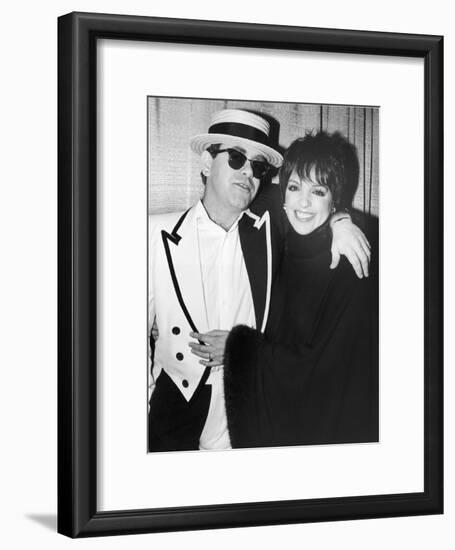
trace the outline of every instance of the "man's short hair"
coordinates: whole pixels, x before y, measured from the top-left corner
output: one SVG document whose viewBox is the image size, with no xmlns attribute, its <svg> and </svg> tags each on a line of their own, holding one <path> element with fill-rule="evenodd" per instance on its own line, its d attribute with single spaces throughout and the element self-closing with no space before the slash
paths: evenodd
<svg viewBox="0 0 455 550">
<path fill-rule="evenodd" d="M 212 155 L 218 152 L 221 146 L 221 144 L 212 144 L 205 150 L 208 152 Z M 202 182 L 204 186 L 206 185 L 207 177 L 201 170 L 201 172 L 200 174 Z"/>
</svg>

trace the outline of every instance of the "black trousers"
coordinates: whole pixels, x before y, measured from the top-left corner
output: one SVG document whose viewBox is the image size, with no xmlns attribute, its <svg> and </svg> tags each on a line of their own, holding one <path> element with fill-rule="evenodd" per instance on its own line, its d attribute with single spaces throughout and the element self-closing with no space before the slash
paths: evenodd
<svg viewBox="0 0 455 550">
<path fill-rule="evenodd" d="M 148 452 L 187 450 L 199 450 L 199 440 L 207 418 L 211 396 L 211 385 L 205 385 L 205 380 L 199 385 L 189 403 L 184 397 L 167 373 L 163 369 L 157 380 L 150 402 L 150 408 L 148 422 Z"/>
</svg>

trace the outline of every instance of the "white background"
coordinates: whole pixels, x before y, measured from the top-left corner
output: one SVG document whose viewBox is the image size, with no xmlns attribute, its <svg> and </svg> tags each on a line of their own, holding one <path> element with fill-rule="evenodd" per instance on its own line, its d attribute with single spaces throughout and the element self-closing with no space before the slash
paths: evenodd
<svg viewBox="0 0 455 550">
<path fill-rule="evenodd" d="M 72 542 L 55 533 L 56 493 L 56 144 L 56 16 L 73 10 L 209 19 L 420 33 L 445 34 L 446 98 L 455 97 L 453 26 L 449 4 L 436 0 L 432 3 L 384 1 L 377 5 L 351 1 L 336 2 L 324 1 L 311 5 L 283 0 L 276 6 L 267 6 L 258 0 L 209 3 L 199 0 L 188 3 L 169 0 L 163 5 L 131 0 L 128 4 L 114 1 L 92 2 L 51 1 L 40 5 L 21 3 L 3 9 L 0 121 L 2 146 L 0 219 L 2 268 L 0 289 L 2 379 L 0 409 L 2 443 L 0 456 L 1 542 L 5 548 L 45 547 L 50 549 L 78 545 L 104 547 L 145 547 L 176 548 L 181 545 L 204 548 L 256 545 L 269 548 L 306 545 L 311 548 L 327 548 L 333 545 L 343 548 L 381 548 L 405 545 L 409 548 L 451 548 L 453 544 L 455 512 L 453 464 L 455 460 L 453 438 L 455 412 L 454 399 L 453 350 L 446 349 L 446 514 L 442 516 L 390 519 L 122 537 Z M 447 101 L 446 108 L 446 180 L 447 184 L 446 205 L 455 204 L 455 194 L 451 185 L 455 176 L 451 156 L 455 146 L 451 124 L 454 120 L 453 102 Z M 453 280 L 455 274 L 452 257 L 446 253 L 446 280 Z M 453 333 L 453 320 L 447 314 L 445 339 L 449 342 Z M 446 288 L 446 312 L 454 303 L 453 288 Z M 453 235 L 454 219 L 446 221 L 446 242 Z M 404 246 L 409 237 L 404 231 L 402 237 Z M 295 80 L 289 78 L 289 86 L 295 86 Z"/>
<path fill-rule="evenodd" d="M 100 344 L 99 393 L 99 510 L 108 510 L 189 505 L 416 492 L 423 491 L 423 162 L 415 162 L 423 157 L 423 61 L 412 59 L 313 53 L 171 45 L 105 40 L 99 45 L 99 201 L 101 206 L 99 248 Z M 146 355 L 143 350 L 146 331 L 146 211 L 146 135 L 145 95 L 170 95 L 177 92 L 183 97 L 217 96 L 275 100 L 380 105 L 380 260 L 380 444 L 318 446 L 197 453 L 145 454 Z M 248 81 L 252 65 L 256 74 L 267 74 L 270 66 L 293 75 L 318 75 L 307 81 L 302 77 L 303 86 L 284 86 L 280 77 L 268 79 L 266 90 L 261 80 Z M 405 256 L 395 234 L 401 223 L 405 204 L 407 231 L 416 238 L 407 240 Z M 211 79 L 194 79 L 187 66 L 209 66 Z M 397 123 L 406 135 L 404 140 L 397 131 Z M 395 87 L 382 85 L 393 80 Z"/>
</svg>

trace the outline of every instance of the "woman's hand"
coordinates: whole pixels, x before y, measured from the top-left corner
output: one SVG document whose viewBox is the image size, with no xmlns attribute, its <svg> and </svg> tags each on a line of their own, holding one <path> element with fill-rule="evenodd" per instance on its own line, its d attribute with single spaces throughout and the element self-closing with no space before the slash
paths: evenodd
<svg viewBox="0 0 455 550">
<path fill-rule="evenodd" d="M 331 251 L 332 255 L 332 262 L 329 268 L 333 269 L 337 267 L 339 263 L 341 255 L 346 256 L 359 278 L 368 277 L 369 273 L 369 264 L 371 256 L 371 248 L 369 243 L 363 232 L 351 221 L 350 217 L 346 216 L 346 218 L 339 219 L 338 221 L 331 222 L 332 233 L 333 235 Z"/>
<path fill-rule="evenodd" d="M 189 345 L 193 354 L 201 358 L 200 364 L 209 367 L 221 366 L 224 362 L 224 355 L 226 339 L 229 334 L 229 331 L 221 330 L 213 330 L 204 334 L 195 332 L 190 333 L 190 337 L 197 339 L 199 343 L 190 342 Z"/>
</svg>

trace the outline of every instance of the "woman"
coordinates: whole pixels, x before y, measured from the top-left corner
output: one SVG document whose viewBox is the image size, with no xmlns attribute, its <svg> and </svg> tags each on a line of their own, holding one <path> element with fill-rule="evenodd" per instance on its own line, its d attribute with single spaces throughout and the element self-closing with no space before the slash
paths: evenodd
<svg viewBox="0 0 455 550">
<path fill-rule="evenodd" d="M 348 190 L 345 176 L 346 140 L 339 134 L 320 133 L 296 140 L 287 150 L 280 174 L 280 184 L 284 198 L 284 208 L 288 222 L 285 254 L 277 283 L 272 292 L 273 299 L 270 322 L 266 334 L 245 326 L 236 326 L 227 338 L 224 360 L 224 382 L 229 431 L 233 447 L 361 442 L 378 440 L 378 372 L 377 285 L 373 272 L 369 278 L 358 279 L 344 256 L 337 270 L 330 270 L 331 233 L 328 220 L 333 212 L 346 205 Z"/>
</svg>

